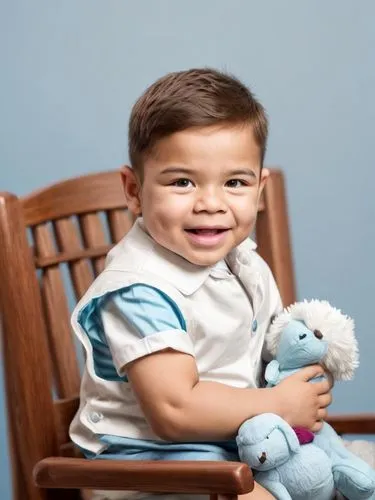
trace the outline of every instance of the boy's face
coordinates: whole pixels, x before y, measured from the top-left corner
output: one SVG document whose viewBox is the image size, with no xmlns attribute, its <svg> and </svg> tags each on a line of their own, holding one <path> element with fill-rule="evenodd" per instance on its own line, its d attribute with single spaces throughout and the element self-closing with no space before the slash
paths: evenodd
<svg viewBox="0 0 375 500">
<path fill-rule="evenodd" d="M 142 185 L 131 169 L 127 168 L 123 171 L 124 186 L 130 210 L 143 216 L 145 226 L 152 238 L 162 246 L 179 255 L 192 263 L 203 266 L 213 265 L 222 259 L 251 233 L 255 223 L 260 195 L 269 173 L 265 168 L 261 172 L 259 148 L 254 139 L 251 125 L 245 125 L 240 127 L 220 126 L 187 129 L 162 139 L 156 145 L 153 152 L 144 160 L 144 177 Z"/>
</svg>

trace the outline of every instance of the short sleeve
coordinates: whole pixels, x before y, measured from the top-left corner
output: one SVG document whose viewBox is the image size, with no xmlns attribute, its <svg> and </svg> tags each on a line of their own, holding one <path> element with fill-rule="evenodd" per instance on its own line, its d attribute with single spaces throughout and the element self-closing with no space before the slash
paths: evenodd
<svg viewBox="0 0 375 500">
<path fill-rule="evenodd" d="M 168 348 L 188 354 L 194 355 L 193 344 L 187 332 L 185 319 L 176 303 L 165 293 L 158 289 L 145 284 L 137 284 L 118 290 L 110 294 L 105 301 L 100 311 L 100 317 L 106 341 L 111 352 L 116 371 L 123 376 L 127 364 L 139 358 Z"/>
</svg>

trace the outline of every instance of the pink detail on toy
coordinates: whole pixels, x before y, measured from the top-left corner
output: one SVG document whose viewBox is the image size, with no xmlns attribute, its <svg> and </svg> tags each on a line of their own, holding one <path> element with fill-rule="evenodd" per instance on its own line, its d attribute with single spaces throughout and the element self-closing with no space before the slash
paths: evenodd
<svg viewBox="0 0 375 500">
<path fill-rule="evenodd" d="M 303 445 L 303 444 L 307 444 L 313 441 L 314 439 L 314 435 L 312 432 L 305 428 L 301 427 L 294 427 L 293 429 L 296 434 L 300 444 Z"/>
</svg>

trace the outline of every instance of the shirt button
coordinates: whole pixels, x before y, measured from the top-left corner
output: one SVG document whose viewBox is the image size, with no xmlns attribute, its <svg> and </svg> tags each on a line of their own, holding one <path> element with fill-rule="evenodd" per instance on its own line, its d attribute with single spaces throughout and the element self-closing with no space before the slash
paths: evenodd
<svg viewBox="0 0 375 500">
<path fill-rule="evenodd" d="M 91 412 L 89 417 L 92 423 L 98 423 L 103 417 L 103 415 L 99 412 Z"/>
<path fill-rule="evenodd" d="M 252 324 L 252 332 L 255 333 L 258 327 L 258 323 L 256 319 L 255 318 Z"/>
<path fill-rule="evenodd" d="M 247 266 L 250 266 L 251 264 L 251 257 L 249 255 L 245 254 L 241 256 L 241 263 Z"/>
</svg>

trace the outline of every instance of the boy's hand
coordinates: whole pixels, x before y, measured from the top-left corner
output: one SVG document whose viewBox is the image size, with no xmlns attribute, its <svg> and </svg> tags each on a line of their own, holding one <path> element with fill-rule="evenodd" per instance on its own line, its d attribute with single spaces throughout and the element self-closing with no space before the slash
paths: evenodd
<svg viewBox="0 0 375 500">
<path fill-rule="evenodd" d="M 330 385 L 330 389 L 332 389 L 334 385 L 334 380 L 333 376 L 330 371 L 326 370 L 325 371 L 324 373 Z"/>
<path fill-rule="evenodd" d="M 332 385 L 332 381 L 326 379 L 322 381 L 311 383 L 310 379 L 324 375 L 324 369 L 319 365 L 313 365 L 304 368 L 280 382 L 274 389 L 278 396 L 280 408 L 280 415 L 293 427 L 302 426 L 314 432 L 319 431 L 323 425 L 323 421 L 327 416 L 327 412 L 326 408 L 330 405 L 332 398 L 330 391 Z"/>
</svg>

